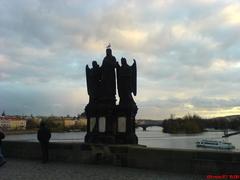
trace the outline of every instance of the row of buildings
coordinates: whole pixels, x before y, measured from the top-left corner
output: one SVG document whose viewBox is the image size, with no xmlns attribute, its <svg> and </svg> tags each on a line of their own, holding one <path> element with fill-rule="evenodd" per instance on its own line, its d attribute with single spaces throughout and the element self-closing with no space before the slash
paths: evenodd
<svg viewBox="0 0 240 180">
<path fill-rule="evenodd" d="M 31 124 L 34 124 L 38 126 L 42 120 L 42 119 L 46 119 L 46 117 L 41 117 L 25 116 L 9 115 L 5 115 L 4 111 L 0 117 L 0 128 L 7 131 L 16 130 L 25 130 L 29 128 L 31 129 Z M 69 127 L 70 128 L 77 125 L 78 126 L 85 126 L 87 122 L 85 121 L 87 121 L 85 117 L 79 116 L 81 117 L 75 118 L 77 117 L 55 117 L 51 118 L 47 117 L 53 124 L 57 125 L 61 124 L 63 126 L 67 128 Z"/>
<path fill-rule="evenodd" d="M 22 118 L 23 117 L 15 116 L 7 116 L 3 115 L 5 116 L 0 116 L 0 127 L 5 130 L 25 130 L 26 128 L 26 126 L 27 120 Z"/>
</svg>

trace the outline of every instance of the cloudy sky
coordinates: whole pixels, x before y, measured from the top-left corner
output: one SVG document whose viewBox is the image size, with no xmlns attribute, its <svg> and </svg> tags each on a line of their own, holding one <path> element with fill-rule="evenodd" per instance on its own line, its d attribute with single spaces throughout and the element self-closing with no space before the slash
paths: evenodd
<svg viewBox="0 0 240 180">
<path fill-rule="evenodd" d="M 7 114 L 60 115 L 76 115 L 82 112 L 88 101 L 85 76 L 85 64 L 91 64 L 91 60 L 97 60 L 100 65 L 105 54 L 105 47 L 110 42 L 112 46 L 113 54 L 119 61 L 122 56 L 127 57 L 128 63 L 132 64 L 132 59 L 136 59 L 138 68 L 138 94 L 135 99 L 139 109 L 137 118 L 144 118 L 161 119 L 168 118 L 172 113 L 176 116 L 182 116 L 188 113 L 196 113 L 205 117 L 211 117 L 235 114 L 240 114 L 240 2 L 235 0 L 121 0 L 96 1 L 66 0 L 17 0 L 13 1 L 5 0 L 0 0 L 0 111 L 5 110 Z"/>
</svg>

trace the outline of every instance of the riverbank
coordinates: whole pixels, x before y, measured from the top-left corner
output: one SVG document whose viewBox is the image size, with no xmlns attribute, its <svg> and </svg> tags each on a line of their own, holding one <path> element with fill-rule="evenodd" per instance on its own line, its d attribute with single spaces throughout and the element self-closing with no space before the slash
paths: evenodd
<svg viewBox="0 0 240 180">
<path fill-rule="evenodd" d="M 5 131 L 5 134 L 8 135 L 14 135 L 29 134 L 36 134 L 38 130 L 39 129 L 34 129 L 32 130 L 23 130 L 9 131 Z M 55 130 L 51 132 L 55 133 L 59 133 L 72 132 L 86 132 L 84 131 L 75 129 L 73 130 L 69 130 L 65 131 L 61 130 Z"/>
<path fill-rule="evenodd" d="M 5 131 L 5 134 L 8 135 L 14 135 L 29 134 L 33 134 L 37 133 L 37 129 L 35 130 L 24 130 L 10 131 Z"/>
</svg>

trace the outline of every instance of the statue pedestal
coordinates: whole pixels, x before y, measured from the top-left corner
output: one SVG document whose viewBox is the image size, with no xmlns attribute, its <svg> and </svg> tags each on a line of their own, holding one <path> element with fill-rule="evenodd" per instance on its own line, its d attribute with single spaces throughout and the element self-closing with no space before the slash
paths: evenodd
<svg viewBox="0 0 240 180">
<path fill-rule="evenodd" d="M 132 105 L 124 105 L 126 106 L 121 105 L 117 106 L 116 119 L 116 143 L 121 144 L 138 144 L 138 139 L 135 133 L 135 117 L 138 109 L 136 105 L 134 104 L 130 104 Z"/>
<path fill-rule="evenodd" d="M 85 137 L 85 143 L 92 143 L 115 144 L 138 144 L 138 139 L 135 133 L 135 118 L 137 111 L 137 106 L 134 104 L 126 106 L 117 105 L 105 105 L 107 104 L 96 105 L 88 104 L 85 109 L 87 117 L 87 133 Z"/>
<path fill-rule="evenodd" d="M 85 137 L 85 142 L 88 143 L 98 143 L 111 144 L 115 144 L 114 126 L 115 118 L 115 106 L 111 105 L 101 104 L 95 105 L 97 104 L 88 104 L 85 109 L 86 114 L 87 118 L 87 133 Z"/>
</svg>

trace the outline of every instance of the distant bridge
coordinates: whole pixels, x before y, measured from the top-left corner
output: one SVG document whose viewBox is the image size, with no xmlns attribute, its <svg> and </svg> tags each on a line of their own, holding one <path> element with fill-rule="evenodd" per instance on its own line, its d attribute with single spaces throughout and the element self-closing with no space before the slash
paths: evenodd
<svg viewBox="0 0 240 180">
<path fill-rule="evenodd" d="M 146 131 L 148 127 L 159 126 L 157 127 L 162 127 L 162 121 L 147 120 L 146 121 L 142 120 L 141 121 L 137 121 L 136 126 L 136 128 L 140 127 L 144 130 L 142 131 Z"/>
</svg>

